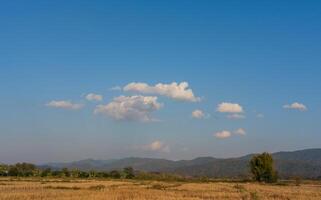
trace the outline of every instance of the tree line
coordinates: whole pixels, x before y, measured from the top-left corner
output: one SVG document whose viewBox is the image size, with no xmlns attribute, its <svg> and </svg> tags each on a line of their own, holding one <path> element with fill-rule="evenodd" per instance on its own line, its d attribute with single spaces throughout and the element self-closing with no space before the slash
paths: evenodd
<svg viewBox="0 0 321 200">
<path fill-rule="evenodd" d="M 115 170 L 107 172 L 91 170 L 92 171 L 82 171 L 77 169 L 73 169 L 63 168 L 59 170 L 53 170 L 50 168 L 39 168 L 35 165 L 30 163 L 18 163 L 13 165 L 0 165 L 0 176 L 27 177 L 57 177 L 61 178 L 65 177 L 78 178 L 96 178 L 131 179 L 135 178 L 140 179 L 153 179 L 157 178 L 169 180 L 183 180 L 182 177 L 177 176 L 173 175 L 163 174 L 159 173 L 157 174 L 142 172 L 136 173 L 132 167 L 127 167 L 121 170 Z M 254 155 L 249 162 L 250 171 L 254 180 L 260 182 L 267 182 L 269 183 L 278 181 L 278 176 L 277 172 L 274 168 L 273 157 L 268 153 L 261 153 L 263 154 Z"/>
<path fill-rule="evenodd" d="M 19 163 L 12 165 L 0 165 L 0 176 L 26 177 L 57 177 L 62 178 L 66 177 L 77 178 L 111 178 L 118 179 L 122 178 L 127 179 L 131 179 L 135 177 L 134 171 L 132 167 L 127 167 L 121 170 L 113 170 L 109 172 L 91 170 L 89 171 L 82 171 L 78 169 L 73 169 L 63 168 L 60 170 L 53 170 L 50 168 L 39 168 L 33 164 L 29 163 Z"/>
</svg>

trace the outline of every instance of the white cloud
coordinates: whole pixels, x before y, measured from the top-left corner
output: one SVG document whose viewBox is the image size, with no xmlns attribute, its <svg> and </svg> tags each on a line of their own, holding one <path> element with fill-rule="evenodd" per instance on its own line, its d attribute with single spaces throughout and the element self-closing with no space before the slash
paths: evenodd
<svg viewBox="0 0 321 200">
<path fill-rule="evenodd" d="M 157 97 L 151 96 L 142 96 L 120 96 L 113 99 L 113 101 L 105 105 L 98 105 L 93 113 L 97 114 L 101 113 L 109 116 L 116 120 L 142 121 L 143 122 L 156 121 L 150 116 L 152 112 L 160 109 L 163 105 L 157 101 Z"/>
<path fill-rule="evenodd" d="M 284 105 L 283 108 L 288 109 L 292 109 L 302 111 L 306 111 L 307 109 L 307 107 L 303 104 L 296 102 L 294 103 L 293 103 L 289 105 Z"/>
<path fill-rule="evenodd" d="M 243 136 L 247 134 L 246 133 L 245 129 L 241 128 L 240 128 L 236 130 L 235 129 L 234 134 Z"/>
<path fill-rule="evenodd" d="M 232 119 L 245 119 L 246 118 L 245 115 L 234 113 L 235 114 L 231 114 L 227 116 L 227 118 Z"/>
<path fill-rule="evenodd" d="M 255 116 L 258 118 L 264 118 L 265 116 L 261 113 L 260 113 Z"/>
<path fill-rule="evenodd" d="M 214 133 L 214 135 L 216 138 L 223 139 L 231 137 L 231 132 L 226 130 L 225 130 L 218 132 Z"/>
<path fill-rule="evenodd" d="M 82 104 L 78 104 L 70 102 L 72 101 L 67 101 L 63 100 L 59 101 L 53 100 L 46 104 L 46 106 L 51 107 L 65 109 L 76 110 L 81 109 L 84 105 Z"/>
<path fill-rule="evenodd" d="M 150 144 L 143 146 L 142 150 L 152 151 L 163 152 L 168 153 L 170 152 L 170 148 L 169 145 L 166 144 L 161 141 L 157 140 L 155 141 Z"/>
<path fill-rule="evenodd" d="M 103 96 L 98 94 L 90 93 L 86 95 L 86 99 L 89 101 L 102 101 L 103 100 Z"/>
<path fill-rule="evenodd" d="M 178 84 L 178 83 L 174 82 L 170 84 L 167 84 L 159 83 L 154 86 L 151 86 L 145 83 L 133 82 L 134 83 L 130 83 L 123 88 L 124 91 L 135 92 L 137 92 L 145 94 L 150 94 L 166 96 L 175 100 L 184 101 L 196 102 L 200 101 L 200 98 L 195 96 L 193 92 L 189 87 L 189 84 L 186 82 L 182 82 Z"/>
<path fill-rule="evenodd" d="M 243 113 L 243 109 L 241 105 L 234 103 L 230 103 L 224 102 L 220 104 L 219 104 L 217 108 L 218 113 L 219 112 L 226 113 Z"/>
<path fill-rule="evenodd" d="M 203 111 L 198 109 L 194 110 L 192 113 L 192 117 L 197 119 L 201 119 L 205 117 L 205 115 Z"/>
</svg>

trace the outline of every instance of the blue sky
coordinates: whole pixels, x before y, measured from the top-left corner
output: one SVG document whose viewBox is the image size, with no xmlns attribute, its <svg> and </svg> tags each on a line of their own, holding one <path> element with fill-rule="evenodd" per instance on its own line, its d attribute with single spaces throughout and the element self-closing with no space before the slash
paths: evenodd
<svg viewBox="0 0 321 200">
<path fill-rule="evenodd" d="M 316 1 L 305 2 L 299 1 L 127 1 L 13 1 L 2 2 L 0 9 L 0 89 L 0 161 L 9 163 L 21 161 L 41 163 L 51 161 L 69 161 L 87 158 L 107 159 L 133 156 L 175 159 L 189 159 L 199 156 L 232 157 L 254 152 L 304 149 L 321 146 L 320 124 L 321 112 L 321 70 L 320 66 L 321 38 L 321 3 Z M 103 96 L 103 101 L 87 100 L 85 96 L 91 93 Z M 170 86 L 174 83 L 188 82 L 188 87 L 181 90 Z M 125 92 L 124 87 L 131 83 L 144 83 L 145 88 L 139 89 L 137 84 Z M 196 110 L 201 110 L 199 118 L 193 118 L 191 113 Z M 220 112 L 219 105 L 225 102 L 227 107 Z M 110 90 L 117 85 L 122 90 Z M 194 95 L 195 101 L 191 99 L 190 93 Z M 229 119 L 237 117 L 242 119 Z"/>
</svg>

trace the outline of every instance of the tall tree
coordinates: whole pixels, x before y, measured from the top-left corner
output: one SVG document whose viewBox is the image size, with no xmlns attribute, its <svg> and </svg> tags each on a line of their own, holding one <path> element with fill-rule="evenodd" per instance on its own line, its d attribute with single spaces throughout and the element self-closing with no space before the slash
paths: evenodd
<svg viewBox="0 0 321 200">
<path fill-rule="evenodd" d="M 123 172 L 124 178 L 129 179 L 135 178 L 134 177 L 134 171 L 132 167 L 127 167 L 123 169 Z"/>
<path fill-rule="evenodd" d="M 271 154 L 265 152 L 261 154 L 253 156 L 251 160 L 250 161 L 250 165 L 251 173 L 253 174 L 253 178 L 257 181 L 262 182 L 276 182 L 278 177 L 277 176 L 277 172 L 274 168 L 274 164 L 273 159 Z"/>
</svg>

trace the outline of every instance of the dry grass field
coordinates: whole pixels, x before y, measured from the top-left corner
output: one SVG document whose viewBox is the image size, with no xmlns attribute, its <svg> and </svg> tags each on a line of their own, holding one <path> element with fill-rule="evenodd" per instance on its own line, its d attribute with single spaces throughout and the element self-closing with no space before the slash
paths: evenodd
<svg viewBox="0 0 321 200">
<path fill-rule="evenodd" d="M 263 199 L 310 199 L 321 200 L 321 183 L 316 182 L 304 183 L 299 186 L 293 184 L 283 185 L 271 185 L 252 183 L 228 183 L 224 182 L 204 183 L 169 182 L 147 181 L 91 180 L 38 179 L 3 179 L 0 179 L 0 200 L 42 200 L 46 199 L 51 200 L 104 200 L 108 199 L 115 200 L 178 200 L 184 199 L 191 200 L 198 200 L 202 199 L 206 200 L 217 199 Z"/>
</svg>

